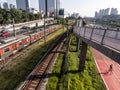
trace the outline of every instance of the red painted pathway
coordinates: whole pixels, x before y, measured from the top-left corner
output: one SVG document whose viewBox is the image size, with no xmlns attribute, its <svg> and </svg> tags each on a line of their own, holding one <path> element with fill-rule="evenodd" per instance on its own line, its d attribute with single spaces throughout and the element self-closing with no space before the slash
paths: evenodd
<svg viewBox="0 0 120 90">
<path fill-rule="evenodd" d="M 99 72 L 107 88 L 107 90 L 120 90 L 120 65 L 107 57 L 98 51 L 94 49 L 92 49 L 92 51 L 95 61 L 96 64 Z M 110 64 L 113 64 L 113 70 L 111 71 L 109 71 Z"/>
</svg>

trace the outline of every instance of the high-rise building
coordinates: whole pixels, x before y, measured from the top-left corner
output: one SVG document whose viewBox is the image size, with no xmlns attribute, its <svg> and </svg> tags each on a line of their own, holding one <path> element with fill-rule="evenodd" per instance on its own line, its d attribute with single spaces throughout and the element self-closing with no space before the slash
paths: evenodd
<svg viewBox="0 0 120 90">
<path fill-rule="evenodd" d="M 69 17 L 71 15 L 67 12 L 69 11 L 67 11 L 63 8 L 60 8 L 58 13 L 58 17 L 63 18 Z M 78 13 L 73 13 L 76 14 L 78 15 Z M 76 16 L 75 15 L 75 17 L 76 17 Z"/>
<path fill-rule="evenodd" d="M 45 0 L 39 0 L 39 11 L 45 13 Z"/>
<path fill-rule="evenodd" d="M 100 9 L 99 12 L 95 12 L 95 18 L 101 18 L 106 15 L 109 15 L 109 12 L 110 8 L 106 8 L 108 9 Z"/>
<path fill-rule="evenodd" d="M 47 0 L 47 9 L 49 13 L 51 13 L 55 12 L 56 14 L 55 10 L 56 11 L 57 8 L 57 14 L 58 13 L 60 6 L 60 0 Z M 46 12 L 46 8 L 45 3 L 46 0 L 39 0 L 39 8 L 40 12 L 46 13 L 44 12 Z"/>
<path fill-rule="evenodd" d="M 30 6 L 29 1 L 30 0 L 16 0 L 17 9 L 26 10 L 24 11 L 29 11 Z"/>
<path fill-rule="evenodd" d="M 118 12 L 117 8 L 111 8 L 111 12 L 110 15 L 117 15 L 118 13 Z"/>
<path fill-rule="evenodd" d="M 99 14 L 96 10 L 95 14 L 95 18 L 98 18 Z"/>
<path fill-rule="evenodd" d="M 79 13 L 73 13 L 71 16 L 75 18 L 78 18 L 79 17 Z"/>
<path fill-rule="evenodd" d="M 9 4 L 9 8 L 11 9 L 15 8 L 15 5 L 11 4 Z"/>
<path fill-rule="evenodd" d="M 5 10 L 9 10 L 8 3 L 6 2 L 3 3 L 3 7 Z"/>
<path fill-rule="evenodd" d="M 0 9 L 1 7 L 1 2 L 0 4 Z"/>
<path fill-rule="evenodd" d="M 106 8 L 108 9 L 105 9 L 105 11 L 104 15 L 109 15 L 109 12 L 110 8 Z"/>
</svg>

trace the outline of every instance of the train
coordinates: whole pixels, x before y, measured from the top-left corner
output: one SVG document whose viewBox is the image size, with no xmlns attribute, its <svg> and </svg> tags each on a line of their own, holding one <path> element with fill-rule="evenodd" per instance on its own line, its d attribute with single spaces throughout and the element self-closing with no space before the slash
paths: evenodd
<svg viewBox="0 0 120 90">
<path fill-rule="evenodd" d="M 19 35 L 15 37 L 10 38 L 12 39 L 8 38 L 10 39 L 6 39 L 2 41 L 1 40 L 0 47 L 0 61 L 4 60 L 11 55 L 12 55 L 17 52 L 21 50 L 27 46 L 28 46 L 36 41 L 40 40 L 43 36 L 44 38 L 44 31 L 40 31 L 32 34 L 26 35 Z M 45 31 L 46 36 L 47 35 L 61 28 L 60 26 L 56 25 L 48 27 Z"/>
</svg>

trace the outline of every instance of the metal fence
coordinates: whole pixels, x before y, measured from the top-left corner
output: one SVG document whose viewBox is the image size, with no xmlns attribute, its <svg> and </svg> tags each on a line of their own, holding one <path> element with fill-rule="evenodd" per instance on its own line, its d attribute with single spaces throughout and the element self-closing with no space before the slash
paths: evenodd
<svg viewBox="0 0 120 90">
<path fill-rule="evenodd" d="M 93 28 L 83 27 L 79 27 L 75 26 L 74 29 L 74 33 L 75 33 L 80 36 L 86 38 L 90 40 L 98 43 L 102 45 L 109 46 L 109 47 L 117 50 L 118 51 L 120 51 L 120 30 L 119 29 L 117 30 L 105 29 Z"/>
</svg>

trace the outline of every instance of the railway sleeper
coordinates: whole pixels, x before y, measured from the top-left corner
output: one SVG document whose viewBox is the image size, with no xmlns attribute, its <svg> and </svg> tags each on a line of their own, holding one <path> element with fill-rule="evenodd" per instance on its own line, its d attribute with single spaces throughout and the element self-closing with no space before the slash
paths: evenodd
<svg viewBox="0 0 120 90">
<path fill-rule="evenodd" d="M 47 68 L 46 67 L 42 67 L 42 69 L 41 67 L 39 71 L 43 71 Z"/>
<path fill-rule="evenodd" d="M 35 80 L 31 82 L 37 84 L 39 82 Z"/>
<path fill-rule="evenodd" d="M 29 85 L 35 88 L 39 82 L 35 83 L 32 83 Z"/>
<path fill-rule="evenodd" d="M 42 74 L 43 72 L 44 71 L 40 71 L 36 74 Z"/>
<path fill-rule="evenodd" d="M 35 88 L 29 87 L 28 89 L 24 89 L 27 90 L 35 90 Z"/>
</svg>

